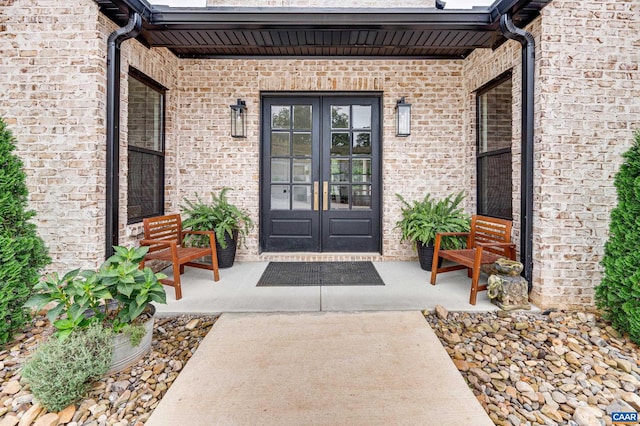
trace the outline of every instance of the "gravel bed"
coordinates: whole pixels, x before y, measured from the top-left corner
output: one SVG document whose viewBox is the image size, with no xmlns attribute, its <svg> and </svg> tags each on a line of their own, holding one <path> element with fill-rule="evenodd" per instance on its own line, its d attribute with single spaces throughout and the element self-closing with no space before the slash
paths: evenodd
<svg viewBox="0 0 640 426">
<path fill-rule="evenodd" d="M 493 421 L 499 425 L 544 425 L 599 426 L 612 424 L 611 413 L 621 411 L 640 412 L 640 350 L 594 314 L 585 312 L 515 313 L 449 313 L 439 307 L 435 313 L 426 313 L 426 318 L 472 390 Z M 183 315 L 156 318 L 151 353 L 131 368 L 107 377 L 96 383 L 85 399 L 58 413 L 48 413 L 35 401 L 20 376 L 20 367 L 26 358 L 51 331 L 46 320 L 39 318 L 9 345 L 0 349 L 0 426 L 46 426 L 60 424 L 74 426 L 142 426 L 215 322 L 216 317 Z"/>
<path fill-rule="evenodd" d="M 156 317 L 151 352 L 132 367 L 104 378 L 94 384 L 86 399 L 68 407 L 59 413 L 49 413 L 34 400 L 27 385 L 21 380 L 20 369 L 24 361 L 43 339 L 53 332 L 45 318 L 38 318 L 12 343 L 0 350 L 0 426 L 54 426 L 60 424 L 72 426 L 98 426 L 109 425 L 124 426 L 143 425 L 212 326 L 217 317 L 180 315 L 168 317 Z"/>
<path fill-rule="evenodd" d="M 438 307 L 435 313 L 427 313 L 426 317 L 448 353 L 476 396 L 491 418 L 497 425 L 553 425 L 562 424 L 585 426 L 612 425 L 611 414 L 615 412 L 640 412 L 640 352 L 638 346 L 632 343 L 593 313 L 581 312 L 514 313 L 501 311 L 494 313 L 449 313 Z"/>
</svg>

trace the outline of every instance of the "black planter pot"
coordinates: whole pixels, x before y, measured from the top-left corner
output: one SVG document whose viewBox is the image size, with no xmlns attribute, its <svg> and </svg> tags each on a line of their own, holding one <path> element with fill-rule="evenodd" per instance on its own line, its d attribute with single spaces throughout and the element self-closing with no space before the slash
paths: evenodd
<svg viewBox="0 0 640 426">
<path fill-rule="evenodd" d="M 434 246 L 432 245 L 426 246 L 419 242 L 418 241 L 417 247 L 418 256 L 421 268 L 422 269 L 427 271 L 431 271 L 432 267 L 434 251 Z M 442 258 L 439 258 L 438 263 L 438 269 L 442 264 Z"/>
<path fill-rule="evenodd" d="M 218 262 L 218 268 L 228 268 L 233 266 L 235 258 L 237 247 L 238 231 L 234 231 L 232 238 L 226 232 L 225 235 L 226 248 L 222 248 L 219 242 L 216 240 L 216 246 Z"/>
</svg>

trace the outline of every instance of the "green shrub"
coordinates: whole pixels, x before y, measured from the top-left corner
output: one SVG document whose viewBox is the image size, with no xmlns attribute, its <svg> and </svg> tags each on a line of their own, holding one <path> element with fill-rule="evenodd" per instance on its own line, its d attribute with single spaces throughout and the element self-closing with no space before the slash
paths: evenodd
<svg viewBox="0 0 640 426">
<path fill-rule="evenodd" d="M 30 385 L 32 394 L 42 405 L 50 411 L 59 411 L 83 397 L 92 382 L 103 377 L 108 369 L 111 359 L 110 330 L 95 325 L 75 332 L 63 341 L 54 337 L 43 343 L 23 367 L 22 375 L 26 382 Z"/>
<path fill-rule="evenodd" d="M 28 221 L 36 214 L 31 210 L 27 210 L 27 202 L 28 190 L 25 182 L 26 176 L 22 169 L 23 163 L 13 152 L 15 148 L 15 140 L 4 121 L 0 118 L 0 345 L 8 342 L 12 337 L 13 333 L 22 328 L 30 318 L 30 310 L 25 309 L 23 305 L 33 292 L 33 288 L 40 278 L 40 270 L 50 262 L 44 243 L 37 234 L 35 224 Z"/>
<path fill-rule="evenodd" d="M 640 130 L 635 132 L 633 145 L 623 156 L 625 160 L 613 181 L 617 191 L 618 203 L 611 213 L 609 238 L 605 246 L 605 252 L 602 263 L 604 269 L 603 278 L 600 284 L 596 289 L 596 298 L 597 306 L 604 311 L 604 316 L 616 329 L 627 332 L 635 343 L 640 344 Z"/>
</svg>

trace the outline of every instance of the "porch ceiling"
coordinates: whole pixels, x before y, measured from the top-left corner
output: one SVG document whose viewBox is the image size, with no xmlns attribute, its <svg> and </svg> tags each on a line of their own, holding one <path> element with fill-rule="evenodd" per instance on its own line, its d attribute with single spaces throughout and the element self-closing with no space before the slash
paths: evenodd
<svg viewBox="0 0 640 426">
<path fill-rule="evenodd" d="M 499 31 L 499 17 L 510 12 L 516 25 L 522 27 L 530 23 L 550 0 L 499 0 L 489 7 L 478 7 L 468 10 L 438 10 L 434 8 L 273 8 L 253 7 L 249 8 L 213 7 L 196 8 L 152 6 L 145 0 L 94 0 L 104 14 L 120 26 L 125 26 L 130 11 L 137 11 L 143 17 L 143 27 L 137 39 L 149 47 L 166 47 L 179 57 L 188 58 L 258 58 L 262 57 L 299 58 L 353 57 L 378 58 L 455 59 L 467 57 L 475 48 L 495 48 L 506 40 Z"/>
</svg>

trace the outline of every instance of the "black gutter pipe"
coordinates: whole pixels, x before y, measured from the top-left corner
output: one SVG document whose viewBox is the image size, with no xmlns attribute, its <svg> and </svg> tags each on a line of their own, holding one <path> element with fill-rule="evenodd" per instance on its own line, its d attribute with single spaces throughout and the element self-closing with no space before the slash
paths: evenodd
<svg viewBox="0 0 640 426">
<path fill-rule="evenodd" d="M 532 258 L 533 246 L 533 203 L 534 141 L 534 119 L 535 59 L 535 41 L 532 34 L 515 26 L 510 16 L 508 14 L 500 16 L 500 29 L 505 37 L 520 42 L 522 46 L 522 104 L 521 127 L 521 228 L 520 254 L 521 260 L 524 266 L 523 274 L 528 283 L 529 293 L 532 287 L 533 262 Z"/>
<path fill-rule="evenodd" d="M 123 41 L 138 36 L 142 23 L 141 16 L 133 11 L 130 15 L 129 21 L 126 26 L 118 29 L 109 35 L 107 43 L 107 69 L 106 144 L 106 199 L 105 222 L 105 258 L 109 258 L 114 253 L 113 246 L 118 245 L 119 211 L 119 175 L 120 91 L 120 46 Z"/>
</svg>

